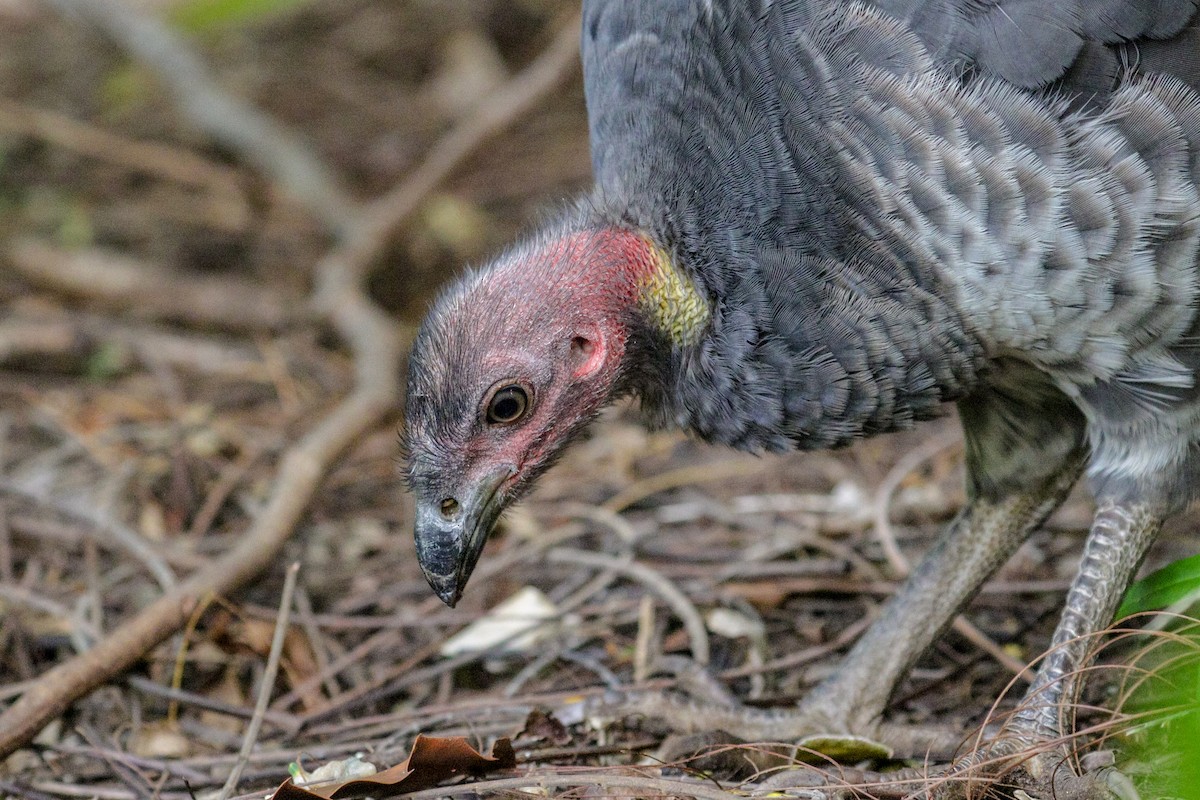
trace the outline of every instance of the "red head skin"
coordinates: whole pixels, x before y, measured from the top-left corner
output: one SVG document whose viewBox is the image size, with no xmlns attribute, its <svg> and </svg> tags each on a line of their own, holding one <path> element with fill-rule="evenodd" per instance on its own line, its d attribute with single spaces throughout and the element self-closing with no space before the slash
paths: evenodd
<svg viewBox="0 0 1200 800">
<path fill-rule="evenodd" d="M 616 227 L 573 232 L 511 252 L 486 272 L 465 278 L 437 303 L 421 330 L 410 363 L 406 440 L 410 452 L 409 479 L 418 503 L 416 536 L 419 557 L 432 586 L 448 602 L 456 601 L 499 511 L 519 497 L 599 411 L 623 388 L 631 339 L 644 334 L 638 306 L 639 291 L 657 262 L 650 243 L 638 233 Z M 487 410 L 492 396 L 503 387 L 519 387 L 529 400 L 525 412 L 512 422 L 488 421 Z"/>
</svg>

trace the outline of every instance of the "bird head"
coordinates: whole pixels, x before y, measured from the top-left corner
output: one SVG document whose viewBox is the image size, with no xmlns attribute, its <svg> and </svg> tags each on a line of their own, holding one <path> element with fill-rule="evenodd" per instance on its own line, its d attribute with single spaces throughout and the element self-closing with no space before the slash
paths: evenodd
<svg viewBox="0 0 1200 800">
<path fill-rule="evenodd" d="M 613 226 L 552 234 L 516 247 L 482 270 L 466 275 L 437 300 L 420 330 L 410 358 L 404 438 L 408 455 L 408 482 L 416 500 L 415 540 L 419 562 L 432 588 L 450 606 L 458 600 L 500 512 L 522 495 L 612 398 L 628 389 L 631 353 L 645 337 L 645 297 L 656 285 L 666 257 L 643 234 Z"/>
</svg>

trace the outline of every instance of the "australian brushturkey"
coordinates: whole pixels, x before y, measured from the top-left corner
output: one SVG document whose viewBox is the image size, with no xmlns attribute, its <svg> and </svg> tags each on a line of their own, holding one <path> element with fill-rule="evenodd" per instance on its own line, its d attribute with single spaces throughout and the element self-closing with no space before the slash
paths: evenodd
<svg viewBox="0 0 1200 800">
<path fill-rule="evenodd" d="M 988 577 L 1060 502 L 1083 472 L 1097 500 L 1096 515 L 1064 613 L 1014 731 L 1039 742 L 1063 734 L 1062 705 L 1092 634 L 1106 625 L 1164 519 L 1194 498 L 1200 485 L 1200 274 L 1200 30 L 1194 0 L 643 0 L 585 1 L 581 36 L 596 189 L 537 233 L 451 287 L 433 307 L 411 354 L 406 429 L 418 556 L 433 589 L 449 604 L 458 599 L 500 511 L 520 497 L 605 404 L 626 392 L 638 395 L 651 415 L 714 442 L 751 450 L 830 447 L 912 424 L 957 401 L 966 438 L 968 505 L 833 676 L 797 709 L 798 731 L 873 733 L 896 682 Z"/>
</svg>

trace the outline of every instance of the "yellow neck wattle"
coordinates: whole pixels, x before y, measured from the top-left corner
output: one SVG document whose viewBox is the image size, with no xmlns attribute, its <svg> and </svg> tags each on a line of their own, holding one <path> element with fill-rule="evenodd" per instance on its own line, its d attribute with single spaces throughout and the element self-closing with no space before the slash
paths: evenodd
<svg viewBox="0 0 1200 800">
<path fill-rule="evenodd" d="M 649 268 L 638 279 L 639 303 L 650 321 L 669 338 L 672 343 L 681 346 L 692 344 L 698 341 L 709 320 L 711 311 L 690 277 L 681 272 L 672 262 L 668 254 L 651 241 L 647 240 L 650 256 Z"/>
</svg>

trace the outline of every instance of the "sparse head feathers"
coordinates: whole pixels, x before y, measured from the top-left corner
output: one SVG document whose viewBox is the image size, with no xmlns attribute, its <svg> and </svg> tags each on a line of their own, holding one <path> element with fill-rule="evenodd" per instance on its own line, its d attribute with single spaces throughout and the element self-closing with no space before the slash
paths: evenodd
<svg viewBox="0 0 1200 800">
<path fill-rule="evenodd" d="M 556 226 L 518 244 L 485 267 L 468 271 L 434 303 L 414 348 L 414 361 L 428 363 L 427 353 L 436 353 L 455 368 L 465 369 L 467 361 L 478 358 L 484 345 L 507 342 L 515 346 L 562 331 L 586 317 L 604 320 L 617 327 L 647 326 L 673 344 L 695 343 L 709 318 L 709 307 L 692 280 L 673 264 L 667 252 L 643 233 L 616 226 L 597 227 Z"/>
<path fill-rule="evenodd" d="M 467 272 L 436 301 L 415 342 L 410 361 L 406 443 L 414 470 L 423 462 L 446 463 L 461 460 L 463 447 L 479 433 L 480 404 L 498 381 L 510 380 L 526 383 L 536 405 L 549 393 L 579 392 L 586 402 L 578 411 L 579 419 L 588 418 L 615 395 L 630 389 L 626 351 L 632 339 L 640 360 L 648 347 L 695 342 L 708 319 L 708 308 L 691 281 L 675 269 L 666 253 L 642 233 L 614 225 L 573 218 L 511 248 L 486 267 Z M 560 432 L 548 429 L 544 434 L 551 439 Z"/>
</svg>

